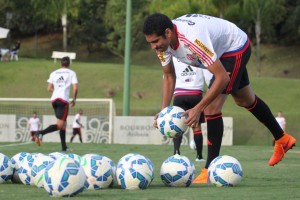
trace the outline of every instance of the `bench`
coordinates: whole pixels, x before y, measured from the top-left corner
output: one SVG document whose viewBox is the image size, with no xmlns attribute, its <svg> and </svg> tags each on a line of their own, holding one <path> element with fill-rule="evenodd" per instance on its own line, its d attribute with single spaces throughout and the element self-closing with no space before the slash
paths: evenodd
<svg viewBox="0 0 300 200">
<path fill-rule="evenodd" d="M 62 59 L 62 58 L 67 56 L 69 57 L 71 62 L 72 62 L 72 60 L 76 59 L 76 53 L 74 52 L 65 52 L 53 51 L 52 54 L 51 58 L 55 59 L 54 60 L 55 63 L 57 59 Z"/>
</svg>

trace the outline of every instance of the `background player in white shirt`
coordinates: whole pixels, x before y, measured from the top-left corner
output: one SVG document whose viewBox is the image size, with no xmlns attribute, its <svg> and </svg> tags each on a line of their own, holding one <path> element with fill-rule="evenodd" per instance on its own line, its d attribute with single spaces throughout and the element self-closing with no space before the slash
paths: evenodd
<svg viewBox="0 0 300 200">
<path fill-rule="evenodd" d="M 70 151 L 66 145 L 66 124 L 69 108 L 69 104 L 70 103 L 72 107 L 75 106 L 78 90 L 78 82 L 76 73 L 73 70 L 69 69 L 70 63 L 70 57 L 63 57 L 61 60 L 61 68 L 51 73 L 49 78 L 47 82 L 48 82 L 48 91 L 52 93 L 51 101 L 57 120 L 56 124 L 51 125 L 45 129 L 37 132 L 36 144 L 41 145 L 43 135 L 52 132 L 59 130 L 62 148 L 62 151 Z M 69 103 L 69 97 L 71 86 L 73 90 L 72 95 L 73 93 L 73 98 Z"/>
<path fill-rule="evenodd" d="M 227 98 L 228 94 L 232 96 L 237 105 L 243 107 L 252 113 L 272 134 L 275 140 L 275 144 L 273 154 L 269 161 L 269 165 L 273 166 L 281 161 L 285 153 L 295 145 L 296 139 L 282 130 L 276 120 L 267 104 L 257 96 L 251 88 L 246 66 L 251 54 L 250 42 L 245 32 L 244 32 L 234 24 L 226 20 L 210 16 L 198 14 L 187 14 L 171 21 L 165 14 L 156 13 L 147 17 L 144 23 L 143 31 L 146 40 L 155 51 L 162 64 L 164 73 L 163 94 L 166 101 L 171 98 L 174 86 L 175 73 L 171 57 L 175 57 L 186 64 L 197 67 L 203 67 L 210 71 L 213 75 L 209 89 L 203 98 L 194 108 L 188 110 L 183 114 L 188 116 L 185 123 L 189 126 L 199 126 L 199 120 L 200 114 L 205 108 L 205 113 L 207 122 L 208 144 L 208 152 L 206 165 L 202 170 L 200 174 L 193 182 L 197 184 L 202 183 L 207 183 L 208 179 L 208 167 L 211 161 L 218 156 L 220 152 L 224 127 L 222 116 L 222 108 Z"/>
<path fill-rule="evenodd" d="M 71 144 L 73 141 L 74 137 L 78 134 L 80 142 L 83 143 L 82 138 L 81 128 L 85 128 L 84 127 L 81 122 L 81 116 L 83 113 L 82 109 L 79 109 L 76 115 L 75 115 L 72 125 L 73 131 L 72 135 L 73 134 L 70 140 Z"/>
<path fill-rule="evenodd" d="M 173 63 L 175 67 L 176 81 L 174 92 L 173 105 L 178 106 L 186 110 L 193 108 L 202 98 L 204 87 L 204 81 L 208 87 L 210 82 L 212 75 L 208 70 L 206 70 L 188 65 L 177 60 L 177 58 L 173 57 Z M 203 137 L 201 127 L 200 125 L 196 127 L 192 127 L 194 136 L 194 140 L 196 148 L 197 155 L 195 161 L 201 162 L 205 162 L 202 155 L 203 143 Z M 180 154 L 180 147 L 182 140 L 182 136 L 173 139 L 174 147 L 174 154 Z M 205 122 L 204 113 L 201 113 L 199 120 L 199 124 L 203 123 Z M 171 102 L 163 102 L 163 108 Z"/>
<path fill-rule="evenodd" d="M 40 120 L 38 117 L 36 112 L 33 112 L 33 113 L 28 122 L 30 134 L 32 139 L 30 140 L 35 141 L 35 136 L 37 131 L 40 130 L 41 127 Z"/>
</svg>

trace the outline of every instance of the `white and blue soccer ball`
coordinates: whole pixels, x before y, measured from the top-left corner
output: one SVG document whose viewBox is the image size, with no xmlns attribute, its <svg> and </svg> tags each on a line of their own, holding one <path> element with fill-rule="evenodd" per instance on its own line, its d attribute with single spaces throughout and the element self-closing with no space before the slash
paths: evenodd
<svg viewBox="0 0 300 200">
<path fill-rule="evenodd" d="M 114 175 L 112 167 L 110 163 L 103 156 L 95 154 L 94 156 L 90 156 L 82 157 L 81 164 L 84 170 L 87 177 L 87 189 L 94 190 L 102 189 L 107 188 L 112 186 L 114 182 Z"/>
<path fill-rule="evenodd" d="M 34 159 L 31 170 L 31 181 L 33 184 L 34 185 L 40 188 L 41 188 L 45 185 L 44 184 L 43 178 L 46 167 L 51 163 L 55 161 L 51 156 L 47 155 L 44 155 L 40 156 L 35 159 Z"/>
<path fill-rule="evenodd" d="M 18 170 L 20 167 L 22 160 L 30 153 L 24 152 L 20 152 L 16 154 L 11 158 L 12 168 L 13 166 L 13 171 L 12 182 L 15 183 L 22 183 L 19 176 L 18 171 Z"/>
<path fill-rule="evenodd" d="M 64 157 L 67 157 L 72 159 L 80 163 L 81 163 L 81 159 L 82 159 L 80 155 L 73 153 L 68 153 L 70 154 L 65 154 Z"/>
<path fill-rule="evenodd" d="M 63 156 L 48 165 L 44 173 L 44 188 L 50 196 L 57 197 L 70 197 L 82 192 L 85 188 L 87 184 L 86 181 L 86 175 L 82 166 L 78 162 L 71 158 Z"/>
<path fill-rule="evenodd" d="M 0 153 L 0 183 L 3 183 L 8 181 L 11 180 L 13 173 L 13 168 L 10 158 L 4 154 Z"/>
<path fill-rule="evenodd" d="M 166 186 L 177 187 L 189 187 L 194 179 L 195 177 L 195 166 L 187 157 L 180 155 L 177 154 L 169 157 L 162 163 L 160 171 L 160 176 L 162 181 Z"/>
<path fill-rule="evenodd" d="M 214 185 L 218 186 L 219 187 L 227 187 L 234 186 L 238 185 L 241 181 L 243 176 L 243 172 L 242 167 L 239 161 L 235 158 L 231 156 L 225 155 L 221 156 L 219 156 L 214 159 L 209 166 L 208 171 L 209 182 Z"/>
<path fill-rule="evenodd" d="M 39 154 L 34 154 L 28 153 L 20 163 L 19 169 L 18 170 L 18 174 L 19 178 L 24 185 L 34 185 L 32 181 L 31 172 L 31 171 L 33 164 L 34 160 L 38 158 L 41 155 Z"/>
<path fill-rule="evenodd" d="M 55 160 L 56 160 L 61 157 L 66 155 L 66 154 L 59 152 L 54 152 L 47 154 L 54 159 Z"/>
<path fill-rule="evenodd" d="M 188 127 L 184 122 L 186 118 L 186 116 L 181 116 L 181 114 L 185 112 L 183 109 L 177 106 L 169 106 L 160 111 L 157 120 L 157 124 L 158 128 L 162 135 L 163 135 L 170 138 L 175 138 L 180 136 L 184 134 Z"/>
<path fill-rule="evenodd" d="M 146 189 L 151 183 L 154 177 L 154 173 L 152 163 L 149 162 L 149 159 L 139 154 L 130 154 L 120 159 L 117 166 L 116 175 L 118 184 L 124 189 L 131 190 L 142 189 Z"/>
</svg>

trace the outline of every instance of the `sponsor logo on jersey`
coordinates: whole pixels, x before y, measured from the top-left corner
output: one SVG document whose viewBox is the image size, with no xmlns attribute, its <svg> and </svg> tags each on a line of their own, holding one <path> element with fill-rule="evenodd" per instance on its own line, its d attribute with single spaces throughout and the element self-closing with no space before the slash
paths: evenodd
<svg viewBox="0 0 300 200">
<path fill-rule="evenodd" d="M 164 52 L 159 52 L 157 55 L 161 62 L 166 62 L 165 58 L 164 57 Z"/>
<path fill-rule="evenodd" d="M 195 42 L 198 47 L 199 47 L 207 54 L 211 57 L 213 57 L 214 53 L 199 40 L 197 39 L 193 42 Z"/>
<path fill-rule="evenodd" d="M 187 66 L 185 69 L 185 70 L 182 71 L 181 76 L 187 76 L 196 75 L 196 71 L 195 73 L 191 66 Z"/>
</svg>

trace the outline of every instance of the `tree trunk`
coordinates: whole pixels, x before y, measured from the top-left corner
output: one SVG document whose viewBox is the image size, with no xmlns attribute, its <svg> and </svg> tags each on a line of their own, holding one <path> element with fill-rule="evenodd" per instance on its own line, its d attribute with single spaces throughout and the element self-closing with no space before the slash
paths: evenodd
<svg viewBox="0 0 300 200">
<path fill-rule="evenodd" d="M 257 12 L 257 18 L 255 24 L 256 43 L 256 72 L 257 76 L 260 76 L 261 74 L 261 55 L 260 42 L 261 28 L 260 11 L 259 9 Z"/>
</svg>

